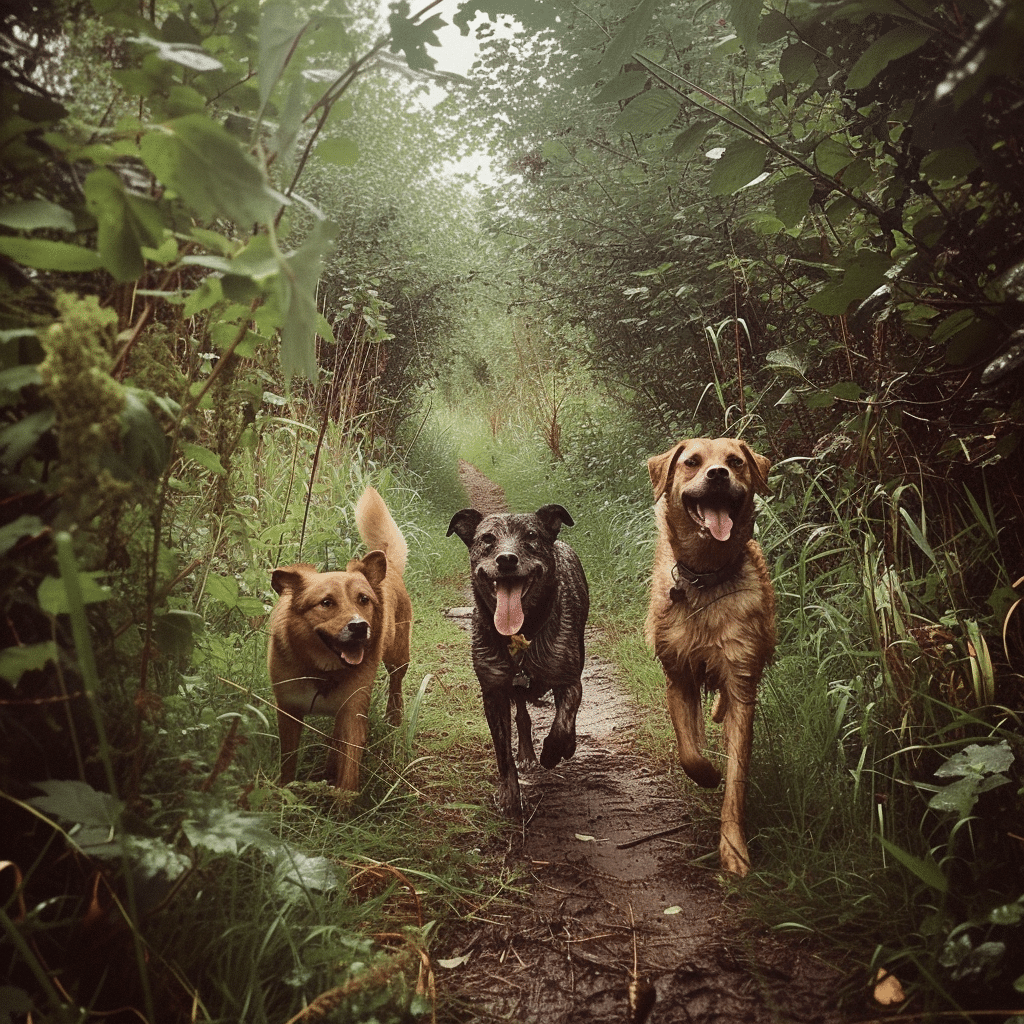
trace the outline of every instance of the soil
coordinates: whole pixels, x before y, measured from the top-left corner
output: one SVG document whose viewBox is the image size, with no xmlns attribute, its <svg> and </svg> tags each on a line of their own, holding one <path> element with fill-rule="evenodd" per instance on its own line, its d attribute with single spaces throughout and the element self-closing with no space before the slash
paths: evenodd
<svg viewBox="0 0 1024 1024">
<path fill-rule="evenodd" d="M 754 1024 L 789 1021 L 837 1024 L 845 1019 L 835 1008 L 843 976 L 812 949 L 757 928 L 744 914 L 740 898 L 726 896 L 717 869 L 717 828 L 695 802 L 690 808 L 671 777 L 636 753 L 630 739 L 638 712 L 611 664 L 588 655 L 577 727 L 578 745 L 575 757 L 552 770 L 520 773 L 528 816 L 505 853 L 509 868 L 527 880 L 522 901 L 504 904 L 458 929 L 442 958 L 469 958 L 439 978 L 460 1020 L 533 1022 Z M 485 513 L 505 508 L 502 491 L 471 465 L 462 463 L 459 473 L 474 506 Z M 535 737 L 546 735 L 553 709 L 533 710 Z M 458 608 L 448 613 L 468 628 L 471 608 Z"/>
</svg>

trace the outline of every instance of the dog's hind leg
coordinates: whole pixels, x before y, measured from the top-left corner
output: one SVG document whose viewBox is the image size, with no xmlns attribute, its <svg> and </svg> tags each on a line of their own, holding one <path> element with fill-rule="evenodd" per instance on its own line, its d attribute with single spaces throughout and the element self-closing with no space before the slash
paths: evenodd
<svg viewBox="0 0 1024 1024">
<path fill-rule="evenodd" d="M 550 769 L 557 765 L 561 760 L 571 758 L 576 751 L 576 739 L 575 728 L 577 712 L 582 698 L 582 681 L 578 680 L 572 684 L 554 687 L 552 691 L 556 707 L 555 717 L 548 735 L 544 741 L 540 761 L 543 768 Z"/>
<path fill-rule="evenodd" d="M 675 677 L 668 677 L 667 700 L 668 710 L 676 736 L 679 762 L 688 776 L 697 784 L 706 788 L 716 788 L 721 780 L 721 773 L 704 757 L 706 739 L 701 698 L 701 685 L 688 671 Z"/>
<path fill-rule="evenodd" d="M 527 769 L 536 766 L 537 760 L 534 748 L 532 732 L 532 724 L 526 699 L 517 693 L 515 697 L 516 710 L 515 719 L 518 737 L 518 750 L 516 759 L 519 769 Z"/>
</svg>

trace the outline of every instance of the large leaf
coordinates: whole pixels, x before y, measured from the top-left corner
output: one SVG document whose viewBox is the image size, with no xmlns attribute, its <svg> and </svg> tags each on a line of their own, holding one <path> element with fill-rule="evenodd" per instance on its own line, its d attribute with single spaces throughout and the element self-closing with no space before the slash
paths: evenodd
<svg viewBox="0 0 1024 1024">
<path fill-rule="evenodd" d="M 606 48 L 598 67 L 598 73 L 603 77 L 608 77 L 617 73 L 623 65 L 630 62 L 634 52 L 642 46 L 655 11 L 658 5 L 658 0 L 642 0 L 622 22 L 618 31 Z"/>
<path fill-rule="evenodd" d="M 222 215 L 245 227 L 269 222 L 286 199 L 274 191 L 265 180 L 260 168 L 237 140 L 218 124 L 201 115 L 189 115 L 157 128 L 143 137 L 141 144 L 142 157 L 147 166 L 162 183 L 176 192 L 201 218 L 209 220 Z"/>
<path fill-rule="evenodd" d="M 289 3 L 272 3 L 262 6 L 260 13 L 259 45 L 257 70 L 261 107 L 265 107 L 273 89 L 281 77 L 300 35 L 307 30 L 311 23 L 301 21 L 295 17 L 293 6 Z"/>
<path fill-rule="evenodd" d="M 44 229 L 52 229 L 72 232 L 76 229 L 74 218 L 68 210 L 51 202 L 43 200 L 27 200 L 0 207 L 0 225 L 20 231 L 30 231 Z"/>
<path fill-rule="evenodd" d="M 426 51 L 426 45 L 440 47 L 440 42 L 435 33 L 447 23 L 437 14 L 418 24 L 410 16 L 410 7 L 407 0 L 398 0 L 390 4 L 389 26 L 391 35 L 390 50 L 395 53 L 404 52 L 409 67 L 413 69 L 433 70 L 437 63 Z"/>
<path fill-rule="evenodd" d="M 729 20 L 735 29 L 741 45 L 751 57 L 756 56 L 758 48 L 758 32 L 761 20 L 761 2 L 749 0 L 730 0 Z"/>
<path fill-rule="evenodd" d="M 874 41 L 862 55 L 851 70 L 846 82 L 847 88 L 853 90 L 860 89 L 868 85 L 889 63 L 919 49 L 932 36 L 932 30 L 915 23 L 905 23 L 893 29 Z"/>
<path fill-rule="evenodd" d="M 65 242 L 15 237 L 0 237 L 0 255 L 7 256 L 21 264 L 36 269 L 63 272 L 88 272 L 100 269 L 103 263 L 98 252 Z"/>
<path fill-rule="evenodd" d="M 158 248 L 163 236 L 164 226 L 159 209 L 154 203 L 128 194 L 121 179 L 112 170 L 101 168 L 91 173 L 86 179 L 83 187 L 87 206 L 98 222 L 98 246 L 104 267 L 116 280 L 124 282 L 135 280 L 144 273 L 145 264 L 141 250 L 145 247 Z"/>
<path fill-rule="evenodd" d="M 715 163 L 709 179 L 709 190 L 711 194 L 719 196 L 731 194 L 743 188 L 763 173 L 767 154 L 767 148 L 755 140 L 745 138 L 732 143 Z"/>
<path fill-rule="evenodd" d="M 655 134 L 673 123 L 679 111 L 680 103 L 667 89 L 653 89 L 642 93 L 630 102 L 619 114 L 612 126 L 614 132 L 626 134 Z"/>
<path fill-rule="evenodd" d="M 301 248 L 287 256 L 287 266 L 279 278 L 279 300 L 283 315 L 281 330 L 281 363 L 287 377 L 298 375 L 314 380 L 317 373 L 315 341 L 320 319 L 316 303 L 316 292 L 324 258 L 333 248 L 335 232 L 334 226 L 325 221 L 318 221 Z"/>
<path fill-rule="evenodd" d="M 42 669 L 50 662 L 56 662 L 58 658 L 58 651 L 54 641 L 50 640 L 39 643 L 8 647 L 0 650 L 0 677 L 15 685 L 25 673 Z"/>
<path fill-rule="evenodd" d="M 893 261 L 887 254 L 870 250 L 862 250 L 850 261 L 841 280 L 832 284 L 827 285 L 809 299 L 806 304 L 821 314 L 837 316 L 845 314 L 853 303 L 863 300 L 885 282 L 887 273 L 892 267 Z"/>
<path fill-rule="evenodd" d="M 810 203 L 814 190 L 814 179 L 806 173 L 800 172 L 788 176 L 778 181 L 773 190 L 773 201 L 776 214 L 788 229 L 796 227 L 809 212 Z"/>
</svg>

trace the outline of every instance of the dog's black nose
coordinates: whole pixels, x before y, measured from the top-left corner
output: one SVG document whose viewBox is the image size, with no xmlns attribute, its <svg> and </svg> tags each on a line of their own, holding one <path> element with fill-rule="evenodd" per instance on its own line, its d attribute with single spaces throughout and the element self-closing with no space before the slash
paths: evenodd
<svg viewBox="0 0 1024 1024">
<path fill-rule="evenodd" d="M 730 474 L 728 467 L 719 465 L 710 467 L 706 473 L 707 478 L 712 480 L 727 479 Z"/>
<path fill-rule="evenodd" d="M 496 561 L 501 571 L 512 571 L 517 568 L 519 560 L 517 555 L 513 552 L 504 552 L 496 555 Z"/>
<path fill-rule="evenodd" d="M 369 623 L 364 620 L 359 619 L 349 622 L 343 632 L 343 636 L 346 641 L 357 640 L 366 640 L 368 633 Z"/>
</svg>

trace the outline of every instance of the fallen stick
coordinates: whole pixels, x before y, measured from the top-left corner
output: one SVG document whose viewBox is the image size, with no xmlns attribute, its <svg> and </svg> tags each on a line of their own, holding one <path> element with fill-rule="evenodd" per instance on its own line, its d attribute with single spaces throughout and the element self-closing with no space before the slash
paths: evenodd
<svg viewBox="0 0 1024 1024">
<path fill-rule="evenodd" d="M 645 842 L 677 833 L 688 827 L 684 824 L 657 831 L 624 843 L 617 844 L 616 849 L 623 850 L 632 848 Z"/>
</svg>

